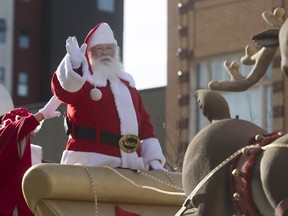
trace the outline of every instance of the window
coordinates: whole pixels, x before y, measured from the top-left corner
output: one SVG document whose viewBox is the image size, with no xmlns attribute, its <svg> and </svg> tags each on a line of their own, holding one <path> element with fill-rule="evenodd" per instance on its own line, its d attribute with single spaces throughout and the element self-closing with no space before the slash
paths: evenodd
<svg viewBox="0 0 288 216">
<path fill-rule="evenodd" d="M 6 25 L 6 21 L 5 20 L 0 18 L 0 43 L 4 43 L 5 42 L 5 38 L 6 28 L 7 30 Z"/>
<path fill-rule="evenodd" d="M 28 89 L 28 83 L 29 79 L 28 74 L 27 72 L 20 72 L 18 75 L 18 83 L 17 92 L 18 96 L 23 97 L 27 97 L 29 92 Z"/>
<path fill-rule="evenodd" d="M 110 12 L 111 13 L 115 11 L 115 0 L 97 0 L 97 6 L 98 10 L 106 12 Z"/>
<path fill-rule="evenodd" d="M 3 82 L 4 84 L 5 80 L 5 71 L 4 67 L 0 67 L 0 82 Z"/>
<path fill-rule="evenodd" d="M 20 30 L 19 41 L 19 47 L 21 48 L 28 49 L 30 45 L 30 31 L 29 27 L 25 26 L 22 26 Z"/>
<path fill-rule="evenodd" d="M 270 66 L 262 79 L 258 83 L 251 87 L 247 90 L 243 92 L 220 92 L 222 96 L 226 99 L 229 106 L 231 118 L 235 118 L 237 115 L 241 119 L 249 121 L 267 130 L 268 131 L 272 132 L 272 122 L 273 118 L 272 107 L 272 66 Z M 211 80 L 223 80 L 230 79 L 230 77 L 223 65 L 224 61 L 233 61 L 240 62 L 241 55 L 233 56 L 213 58 L 203 61 L 199 62 L 197 66 L 197 89 L 203 88 L 207 88 L 208 84 Z M 198 131 L 208 124 L 208 122 L 201 112 L 198 107 L 197 112 L 197 129 Z M 247 76 L 251 70 L 253 66 L 249 66 L 240 64 L 240 69 L 239 69 L 244 76 Z"/>
</svg>

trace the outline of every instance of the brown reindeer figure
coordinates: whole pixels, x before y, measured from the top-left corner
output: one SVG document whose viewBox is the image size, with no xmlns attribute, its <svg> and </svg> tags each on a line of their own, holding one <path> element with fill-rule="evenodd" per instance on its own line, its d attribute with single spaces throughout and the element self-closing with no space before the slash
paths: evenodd
<svg viewBox="0 0 288 216">
<path fill-rule="evenodd" d="M 246 46 L 245 56 L 240 61 L 247 65 L 255 64 L 250 73 L 245 78 L 239 70 L 239 62 L 225 62 L 224 66 L 230 75 L 231 80 L 211 81 L 208 85 L 210 89 L 202 89 L 197 91 L 198 104 L 204 115 L 211 123 L 199 132 L 192 140 L 187 149 L 184 159 L 182 177 L 183 187 L 187 197 L 182 207 L 176 215 L 209 216 L 213 215 L 230 216 L 235 215 L 244 216 L 288 216 L 288 173 L 285 169 L 288 164 L 288 136 L 281 132 L 270 133 L 250 122 L 244 120 L 230 118 L 229 107 L 225 99 L 215 90 L 228 91 L 244 91 L 259 81 L 266 72 L 279 46 L 282 60 L 281 67 L 283 72 L 288 76 L 288 21 L 283 21 L 284 13 L 283 8 L 276 8 L 273 13 L 266 12 L 262 15 L 265 21 L 274 27 L 276 27 L 252 36 L 252 40 L 263 48 L 257 51 L 253 45 Z"/>
</svg>

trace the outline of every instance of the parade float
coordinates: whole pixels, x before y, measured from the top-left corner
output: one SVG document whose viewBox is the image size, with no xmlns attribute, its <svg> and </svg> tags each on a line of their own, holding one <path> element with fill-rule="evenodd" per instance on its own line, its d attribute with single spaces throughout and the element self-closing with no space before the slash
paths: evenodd
<svg viewBox="0 0 288 216">
<path fill-rule="evenodd" d="M 203 113 L 211 123 L 194 137 L 189 145 L 185 155 L 182 173 L 159 171 L 136 171 L 125 169 L 115 169 L 108 167 L 87 167 L 80 164 L 76 165 L 42 164 L 31 167 L 26 173 L 23 180 L 23 190 L 27 203 L 36 216 L 93 215 L 142 215 L 151 216 L 170 215 L 217 216 L 246 215 L 255 216 L 287 215 L 288 175 L 286 171 L 288 160 L 287 136 L 282 132 L 270 133 L 250 122 L 236 118 L 231 118 L 228 104 L 218 91 L 243 91 L 259 81 L 266 71 L 279 46 L 282 59 L 282 70 L 284 74 L 288 74 L 287 55 L 288 39 L 288 21 L 284 21 L 284 12 L 283 8 L 276 8 L 273 13 L 264 12 L 263 19 L 274 27 L 255 35 L 252 39 L 262 48 L 258 50 L 250 46 L 246 47 L 246 54 L 242 60 L 242 64 L 255 64 L 247 78 L 239 72 L 239 62 L 225 62 L 224 66 L 231 76 L 231 80 L 219 81 L 214 81 L 209 84 L 209 89 L 200 90 L 196 93 L 199 105 Z"/>
</svg>

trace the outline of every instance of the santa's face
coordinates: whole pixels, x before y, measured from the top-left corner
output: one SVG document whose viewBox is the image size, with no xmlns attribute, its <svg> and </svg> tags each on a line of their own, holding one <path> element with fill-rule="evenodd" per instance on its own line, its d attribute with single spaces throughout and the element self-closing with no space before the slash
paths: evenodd
<svg viewBox="0 0 288 216">
<path fill-rule="evenodd" d="M 94 74 L 100 74 L 104 77 L 108 79 L 114 79 L 118 77 L 119 73 L 121 73 L 124 71 L 123 66 L 123 64 L 121 63 L 116 45 L 112 44 L 100 44 L 102 45 L 97 45 L 88 50 L 88 54 L 89 62 L 90 62 L 93 73 Z"/>
<path fill-rule="evenodd" d="M 113 44 L 100 44 L 93 47 L 89 50 L 88 54 L 90 53 L 89 59 L 90 58 L 95 60 L 100 59 L 104 64 L 108 64 L 110 61 L 111 63 L 110 59 L 115 57 L 116 55 L 116 46 Z"/>
</svg>

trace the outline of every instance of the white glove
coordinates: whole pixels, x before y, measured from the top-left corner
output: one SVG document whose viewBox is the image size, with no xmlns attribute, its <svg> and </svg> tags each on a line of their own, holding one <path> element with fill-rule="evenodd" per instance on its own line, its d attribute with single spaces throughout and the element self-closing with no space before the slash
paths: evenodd
<svg viewBox="0 0 288 216">
<path fill-rule="evenodd" d="M 167 171 L 161 164 L 159 160 L 153 160 L 149 162 L 149 164 L 153 170 L 162 170 L 167 172 Z"/>
<path fill-rule="evenodd" d="M 59 117 L 61 113 L 58 111 L 56 111 L 56 110 L 62 102 L 54 95 L 45 106 L 41 109 L 38 111 L 43 114 L 44 119 L 48 119 L 56 117 L 56 116 Z"/>
<path fill-rule="evenodd" d="M 84 58 L 85 60 L 85 54 L 87 46 L 87 44 L 86 43 L 82 44 L 81 48 L 79 48 L 78 42 L 75 36 L 71 37 L 67 37 L 69 38 L 66 40 L 66 50 L 70 58 L 71 64 L 72 64 L 72 68 L 78 68 L 80 67 L 83 60 Z"/>
</svg>

